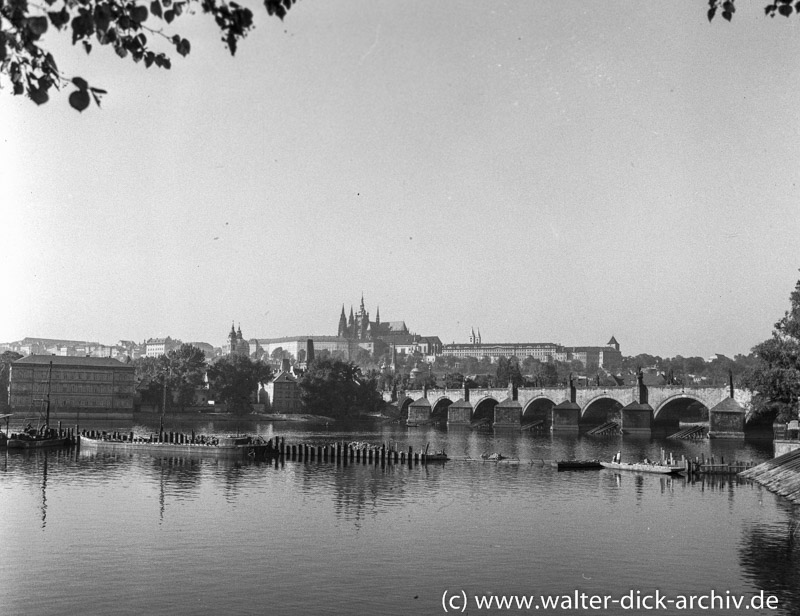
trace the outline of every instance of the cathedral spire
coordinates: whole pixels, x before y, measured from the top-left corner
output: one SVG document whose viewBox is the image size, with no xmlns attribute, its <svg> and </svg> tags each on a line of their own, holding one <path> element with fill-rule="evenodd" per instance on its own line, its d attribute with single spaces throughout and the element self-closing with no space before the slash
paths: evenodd
<svg viewBox="0 0 800 616">
<path fill-rule="evenodd" d="M 338 327 L 338 331 L 337 335 L 340 337 L 346 337 L 347 331 L 347 322 L 345 312 L 344 305 L 342 305 L 341 315 L 340 315 Z"/>
</svg>

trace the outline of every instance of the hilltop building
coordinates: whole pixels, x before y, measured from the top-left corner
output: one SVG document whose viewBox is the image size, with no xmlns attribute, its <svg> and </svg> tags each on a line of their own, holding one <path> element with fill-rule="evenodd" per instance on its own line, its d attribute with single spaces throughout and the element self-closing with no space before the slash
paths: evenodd
<svg viewBox="0 0 800 616">
<path fill-rule="evenodd" d="M 159 357 L 167 354 L 171 351 L 177 348 L 182 344 L 180 340 L 172 339 L 168 336 L 165 338 L 151 338 L 147 340 L 145 344 L 146 348 L 145 355 L 147 357 Z"/>
<path fill-rule="evenodd" d="M 227 349 L 228 355 L 237 355 L 247 357 L 251 356 L 250 346 L 249 342 L 244 340 L 240 325 L 237 332 L 232 322 L 231 330 L 228 336 L 228 345 Z"/>
<path fill-rule="evenodd" d="M 338 324 L 337 337 L 345 340 L 357 342 L 361 348 L 365 348 L 373 353 L 381 353 L 391 346 L 395 347 L 398 353 L 405 354 L 419 352 L 425 355 L 437 355 L 441 353 L 442 347 L 441 340 L 436 336 L 422 336 L 410 332 L 404 321 L 381 322 L 379 306 L 376 310 L 375 320 L 371 322 L 369 313 L 365 307 L 363 294 L 358 312 L 354 312 L 351 306 L 349 318 L 345 316 L 345 309 L 343 304 Z"/>
<path fill-rule="evenodd" d="M 621 363 L 622 357 L 619 344 L 613 336 L 605 346 L 583 346 L 567 347 L 553 342 L 535 343 L 482 343 L 479 329 L 476 335 L 474 327 L 470 335 L 470 343 L 458 343 L 443 345 L 442 355 L 458 357 L 472 357 L 476 358 L 487 357 L 496 362 L 501 357 L 515 357 L 521 360 L 530 357 L 543 362 L 580 360 L 583 364 L 586 370 L 591 371 L 601 367 L 607 370 L 616 370 Z"/>
</svg>

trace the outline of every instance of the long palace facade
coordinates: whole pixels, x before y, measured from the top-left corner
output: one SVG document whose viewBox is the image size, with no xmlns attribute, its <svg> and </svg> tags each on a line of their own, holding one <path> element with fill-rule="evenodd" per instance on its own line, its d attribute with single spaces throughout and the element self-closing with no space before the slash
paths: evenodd
<svg viewBox="0 0 800 616">
<path fill-rule="evenodd" d="M 9 405 L 13 413 L 34 422 L 42 415 L 49 396 L 51 419 L 108 418 L 119 418 L 132 417 L 135 385 L 133 364 L 124 364 L 113 358 L 81 357 L 69 357 L 49 355 L 30 355 L 12 362 L 9 383 Z"/>
<path fill-rule="evenodd" d="M 621 364 L 622 356 L 619 348 L 619 344 L 613 336 L 605 346 L 583 346 L 567 347 L 559 344 L 547 342 L 543 343 L 482 343 L 480 336 L 473 331 L 469 343 L 455 344 L 445 344 L 442 348 L 442 355 L 462 358 L 471 357 L 478 358 L 487 357 L 496 362 L 500 357 L 514 357 L 523 360 L 530 357 L 543 362 L 556 361 L 568 361 L 577 360 L 582 362 L 587 370 L 593 370 L 600 367 L 610 370 L 616 369 Z"/>
</svg>

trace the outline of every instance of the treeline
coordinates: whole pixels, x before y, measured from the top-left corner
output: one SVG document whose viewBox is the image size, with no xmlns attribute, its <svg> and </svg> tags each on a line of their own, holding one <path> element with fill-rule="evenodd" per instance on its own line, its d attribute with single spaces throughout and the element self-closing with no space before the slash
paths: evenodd
<svg viewBox="0 0 800 616">
<path fill-rule="evenodd" d="M 198 393 L 206 393 L 213 400 L 224 403 L 231 412 L 243 415 L 252 411 L 252 403 L 259 385 L 266 385 L 274 376 L 271 367 L 263 361 L 237 355 L 224 356 L 207 363 L 202 351 L 186 343 L 179 348 L 157 358 L 140 358 L 134 361 L 138 389 L 144 404 L 161 407 L 179 406 L 183 408 L 196 404 Z M 380 411 L 384 406 L 375 375 L 364 375 L 355 363 L 322 355 L 303 370 L 296 371 L 300 399 L 304 412 L 334 418 L 352 418 L 364 413 Z"/>
<path fill-rule="evenodd" d="M 198 394 L 207 394 L 210 399 L 225 404 L 230 411 L 239 414 L 252 412 L 252 399 L 259 385 L 268 383 L 273 377 L 271 366 L 263 362 L 236 355 L 223 356 L 208 362 L 202 350 L 189 344 L 184 344 L 160 357 L 142 357 L 132 361 L 135 368 L 136 387 L 143 405 L 157 406 L 163 409 L 173 407 L 184 408 L 198 404 Z"/>
</svg>

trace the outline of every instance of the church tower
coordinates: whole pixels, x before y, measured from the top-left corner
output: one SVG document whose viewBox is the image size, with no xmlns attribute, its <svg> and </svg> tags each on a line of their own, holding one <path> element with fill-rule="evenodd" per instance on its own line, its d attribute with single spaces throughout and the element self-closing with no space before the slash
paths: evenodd
<svg viewBox="0 0 800 616">
<path fill-rule="evenodd" d="M 237 347 L 237 335 L 233 321 L 230 333 L 228 335 L 228 342 L 229 342 L 228 346 L 229 354 L 233 354 L 236 353 Z"/>
<path fill-rule="evenodd" d="M 355 327 L 355 323 L 354 312 L 351 304 L 351 309 L 348 322 L 348 331 L 347 338 L 354 338 L 356 330 Z"/>
<path fill-rule="evenodd" d="M 342 305 L 342 309 L 339 321 L 337 337 L 347 337 L 347 323 L 345 313 L 344 305 Z"/>
<path fill-rule="evenodd" d="M 369 315 L 365 308 L 363 293 L 362 294 L 360 308 L 356 316 L 356 327 L 354 333 L 356 338 L 360 340 L 366 340 L 368 337 L 369 319 Z"/>
</svg>

